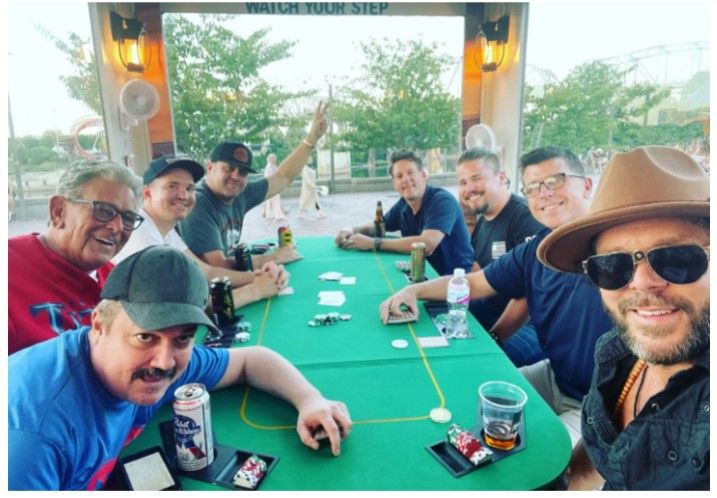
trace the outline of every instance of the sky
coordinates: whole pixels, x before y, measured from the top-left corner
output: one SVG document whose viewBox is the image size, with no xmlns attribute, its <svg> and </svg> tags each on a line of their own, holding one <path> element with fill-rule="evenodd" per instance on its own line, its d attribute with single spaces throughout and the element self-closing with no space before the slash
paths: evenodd
<svg viewBox="0 0 717 498">
<path fill-rule="evenodd" d="M 708 1 L 687 0 L 667 2 L 626 0 L 619 2 L 533 2 L 530 9 L 528 46 L 526 60 L 528 64 L 551 70 L 560 79 L 573 67 L 590 59 L 623 55 L 633 51 L 659 45 L 706 41 L 710 39 L 710 14 Z M 7 7 L 7 83 L 15 135 L 39 134 L 48 129 L 58 129 L 68 132 L 75 120 L 92 114 L 85 106 L 69 98 L 58 76 L 70 73 L 71 67 L 60 52 L 32 26 L 39 23 L 54 34 L 63 36 L 73 31 L 89 39 L 90 31 L 86 2 L 58 3 L 21 2 L 14 0 Z M 237 24 L 237 34 L 245 35 L 263 26 L 272 26 L 271 39 L 299 40 L 292 59 L 275 63 L 264 71 L 264 76 L 290 89 L 307 85 L 320 89 L 338 75 L 354 73 L 361 59 L 357 41 L 384 37 L 421 36 L 424 41 L 442 43 L 447 53 L 461 57 L 464 24 L 460 18 L 388 17 L 302 17 L 299 24 L 295 16 L 244 16 Z M 443 82 L 455 95 L 460 92 L 460 67 L 444 76 Z M 681 71 L 669 63 L 670 70 Z"/>
</svg>

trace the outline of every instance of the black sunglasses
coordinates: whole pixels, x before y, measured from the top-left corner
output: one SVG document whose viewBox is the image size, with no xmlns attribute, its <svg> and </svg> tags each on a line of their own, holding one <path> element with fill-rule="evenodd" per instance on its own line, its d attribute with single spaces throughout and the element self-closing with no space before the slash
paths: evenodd
<svg viewBox="0 0 717 498">
<path fill-rule="evenodd" d="M 668 282 L 675 284 L 687 284 L 695 282 L 704 275 L 709 265 L 709 246 L 704 247 L 694 244 L 689 245 L 677 245 L 656 247 L 646 252 L 638 251 L 633 253 L 625 252 L 616 252 L 591 256 L 582 262 L 583 271 L 598 287 L 608 290 L 616 290 L 625 287 L 633 278 L 636 265 L 640 262 L 647 260 L 657 275 Z"/>
<path fill-rule="evenodd" d="M 131 231 L 137 229 L 145 219 L 142 216 L 132 211 L 119 211 L 113 204 L 101 201 L 81 199 L 77 198 L 68 198 L 69 201 L 74 203 L 91 205 L 94 218 L 98 221 L 104 223 L 112 221 L 118 214 L 121 219 L 122 228 L 127 231 Z"/>
</svg>

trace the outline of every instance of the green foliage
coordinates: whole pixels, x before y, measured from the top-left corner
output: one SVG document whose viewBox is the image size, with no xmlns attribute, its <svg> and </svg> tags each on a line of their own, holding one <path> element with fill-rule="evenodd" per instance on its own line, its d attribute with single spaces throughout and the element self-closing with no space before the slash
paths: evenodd
<svg viewBox="0 0 717 498">
<path fill-rule="evenodd" d="M 75 71 L 73 75 L 59 77 L 66 87 L 70 97 L 85 104 L 99 116 L 103 115 L 98 74 L 94 58 L 85 53 L 86 43 L 75 33 L 69 33 L 66 40 L 59 38 L 40 25 L 36 25 L 36 29 L 53 42 L 71 64 Z"/>
<path fill-rule="evenodd" d="M 629 130 L 634 133 L 634 120 L 640 121 L 652 107 L 669 95 L 669 89 L 661 89 L 656 86 L 643 84 L 630 86 L 623 85 L 623 74 L 613 67 L 600 62 L 592 62 L 576 67 L 563 82 L 546 86 L 542 96 L 536 96 L 534 88 L 526 87 L 523 138 L 523 151 L 546 145 L 554 145 L 566 147 L 577 153 L 582 153 L 593 147 L 607 149 L 622 145 L 630 147 L 645 143 L 624 143 L 630 135 L 621 135 Z"/>
<path fill-rule="evenodd" d="M 371 148 L 376 149 L 379 157 L 388 149 L 407 148 L 417 150 L 425 150 L 437 147 L 451 148 L 455 146 L 460 128 L 460 101 L 445 91 L 439 80 L 440 75 L 454 63 L 453 58 L 440 53 L 436 42 L 429 45 L 420 40 L 404 42 L 399 40 L 391 41 L 385 38 L 381 40 L 374 39 L 361 45 L 365 60 L 361 67 L 363 74 L 353 82 L 360 81 L 360 87 L 348 86 L 338 89 L 338 96 L 331 109 L 335 120 L 345 125 L 346 130 L 335 138 L 351 145 L 352 155 L 363 156 Z"/>
<path fill-rule="evenodd" d="M 239 140 L 254 145 L 263 143 L 267 137 L 275 144 L 277 156 L 283 151 L 284 141 L 278 131 L 279 127 L 291 127 L 293 119 L 283 117 L 283 107 L 289 101 L 312 92 L 290 93 L 259 78 L 259 69 L 273 62 L 286 58 L 295 43 L 286 41 L 271 44 L 266 41 L 267 30 L 260 30 L 243 39 L 221 24 L 230 16 L 200 15 L 201 22 L 195 24 L 185 17 L 167 15 L 165 19 L 164 30 L 177 149 L 200 159 L 207 158 L 215 144 L 225 140 Z"/>
</svg>

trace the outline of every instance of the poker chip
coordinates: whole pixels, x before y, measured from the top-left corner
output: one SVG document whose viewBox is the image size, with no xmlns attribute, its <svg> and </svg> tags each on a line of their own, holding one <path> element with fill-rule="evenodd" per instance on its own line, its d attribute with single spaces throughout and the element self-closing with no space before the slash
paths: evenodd
<svg viewBox="0 0 717 498">
<path fill-rule="evenodd" d="M 236 334 L 235 335 L 235 340 L 244 343 L 244 342 L 248 342 L 250 339 L 250 333 L 248 332 L 240 332 Z"/>
<path fill-rule="evenodd" d="M 450 421 L 452 417 L 451 412 L 445 408 L 438 407 L 431 410 L 429 414 L 430 418 L 435 422 L 440 423 L 446 423 Z"/>
<path fill-rule="evenodd" d="M 407 341 L 403 339 L 396 339 L 391 342 L 391 346 L 397 349 L 404 349 L 408 347 L 408 341 Z"/>
<path fill-rule="evenodd" d="M 351 320 L 352 316 L 349 314 L 340 314 L 338 318 L 342 321 L 346 321 Z"/>
<path fill-rule="evenodd" d="M 318 323 L 314 320 L 309 320 L 308 323 L 309 326 L 312 327 L 317 327 L 318 325 Z"/>
</svg>

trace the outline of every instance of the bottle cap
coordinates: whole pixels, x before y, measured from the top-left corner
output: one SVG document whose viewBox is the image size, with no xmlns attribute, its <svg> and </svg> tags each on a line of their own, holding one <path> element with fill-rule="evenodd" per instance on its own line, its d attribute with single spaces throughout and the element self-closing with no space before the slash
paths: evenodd
<svg viewBox="0 0 717 498">
<path fill-rule="evenodd" d="M 461 277 L 465 276 L 465 270 L 462 268 L 455 268 L 453 274 L 454 276 L 458 276 Z"/>
</svg>

